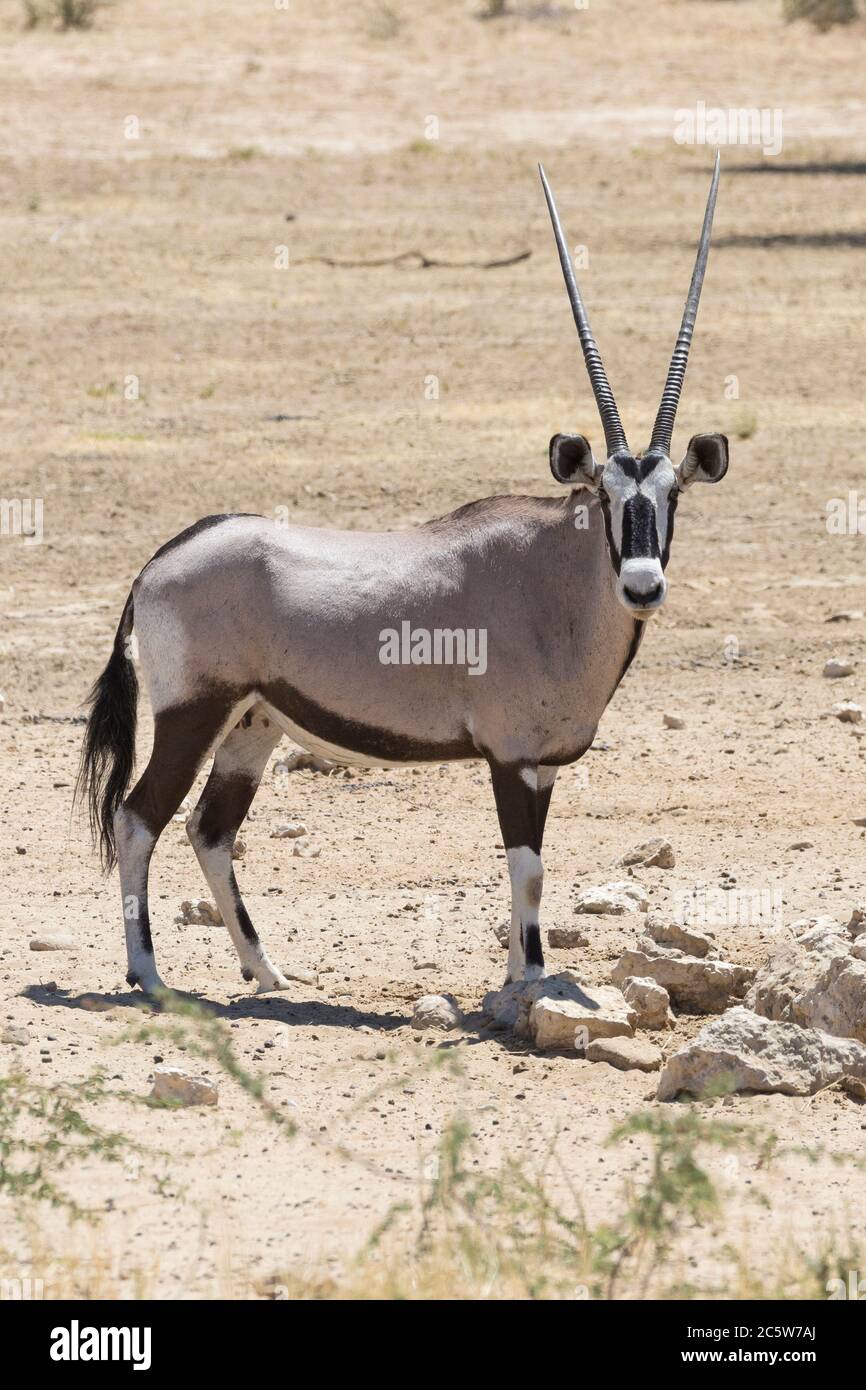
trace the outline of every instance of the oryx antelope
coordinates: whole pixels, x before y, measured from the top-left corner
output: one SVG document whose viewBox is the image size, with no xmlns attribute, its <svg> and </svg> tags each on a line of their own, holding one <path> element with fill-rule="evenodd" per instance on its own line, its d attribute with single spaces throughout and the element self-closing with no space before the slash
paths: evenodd
<svg viewBox="0 0 866 1390">
<path fill-rule="evenodd" d="M 232 846 L 274 748 L 285 733 L 302 746 L 346 764 L 383 765 L 484 758 L 488 763 L 510 874 L 512 906 L 508 979 L 535 978 L 544 971 L 538 914 L 542 890 L 542 838 L 557 769 L 582 757 L 592 742 L 600 718 L 635 654 L 647 619 L 666 600 L 666 574 L 678 495 L 697 481 L 717 482 L 728 469 L 728 444 L 721 434 L 696 435 L 676 468 L 670 458 L 671 440 L 706 267 L 719 174 L 717 156 L 691 284 L 648 449 L 631 452 L 572 269 L 552 192 L 540 171 L 565 281 L 606 443 L 603 463 L 581 435 L 556 434 L 550 442 L 550 467 L 569 493 L 559 500 L 504 495 L 477 501 L 410 531 L 371 534 L 286 526 L 254 515 L 217 515 L 198 522 L 159 550 L 134 580 L 107 665 L 93 688 L 80 777 L 106 867 L 119 863 L 128 955 L 128 982 L 150 992 L 159 988 L 148 911 L 148 872 L 154 845 L 211 753 L 213 767 L 186 829 L 239 956 L 243 975 L 262 991 L 286 988 L 289 981 L 271 962 L 243 905 L 232 863 Z M 382 635 L 409 620 L 413 630 L 486 633 L 486 668 L 381 660 Z M 154 717 L 154 741 L 148 767 L 127 797 L 134 755 L 138 685 L 129 647 L 133 628 Z"/>
</svg>

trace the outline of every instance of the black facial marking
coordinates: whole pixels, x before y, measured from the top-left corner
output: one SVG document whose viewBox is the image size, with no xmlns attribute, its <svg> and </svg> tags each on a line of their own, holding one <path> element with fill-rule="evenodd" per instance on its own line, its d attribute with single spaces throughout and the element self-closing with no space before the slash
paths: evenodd
<svg viewBox="0 0 866 1390">
<path fill-rule="evenodd" d="M 626 502 L 623 509 L 622 556 L 627 559 L 638 558 L 660 558 L 655 508 L 650 499 L 643 494 L 639 493 Z"/>
<path fill-rule="evenodd" d="M 666 568 L 669 558 L 674 526 L 674 520 L 679 494 L 679 487 L 674 487 L 669 497 L 669 502 L 667 522 L 667 533 L 661 555 L 662 570 Z"/>
</svg>

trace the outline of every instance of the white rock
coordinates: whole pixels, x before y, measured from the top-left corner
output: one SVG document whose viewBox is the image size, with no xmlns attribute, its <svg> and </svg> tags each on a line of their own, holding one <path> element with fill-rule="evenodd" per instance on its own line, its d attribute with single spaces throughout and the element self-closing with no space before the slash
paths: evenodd
<svg viewBox="0 0 866 1390">
<path fill-rule="evenodd" d="M 611 979 L 620 986 L 630 977 L 651 978 L 664 987 L 677 1007 L 687 1012 L 716 1013 L 724 1009 L 732 999 L 742 998 L 754 976 L 754 970 L 722 960 L 702 958 L 662 949 L 647 941 L 645 949 L 633 948 L 625 951 L 613 969 Z"/>
<path fill-rule="evenodd" d="M 71 935 L 60 933 L 44 933 L 31 938 L 29 945 L 30 951 L 76 950 L 79 942 Z"/>
<path fill-rule="evenodd" d="M 665 713 L 663 716 L 663 726 L 670 729 L 680 730 L 686 728 L 685 721 L 681 716 Z"/>
<path fill-rule="evenodd" d="M 293 845 L 293 857 L 316 858 L 320 857 L 322 851 L 321 846 L 310 841 L 305 838 L 300 839 L 296 839 Z"/>
<path fill-rule="evenodd" d="M 670 841 L 662 837 L 655 837 L 635 847 L 622 857 L 619 862 L 624 867 L 639 865 L 647 867 L 674 868 L 676 861 L 675 852 Z"/>
<path fill-rule="evenodd" d="M 529 1010 L 542 981 L 532 982 L 519 981 L 504 986 L 501 990 L 488 992 L 484 997 L 482 1003 L 482 1013 L 499 1027 L 513 1029 L 520 1036 L 527 1036 Z"/>
<path fill-rule="evenodd" d="M 578 893 L 574 908 L 576 914 L 605 914 L 620 915 L 627 912 L 647 911 L 649 905 L 643 889 L 632 880 L 622 880 L 598 886 L 583 887 Z"/>
<path fill-rule="evenodd" d="M 822 673 L 824 677 L 831 679 L 839 678 L 849 676 L 853 674 L 855 669 L 855 663 L 831 658 L 825 662 Z"/>
<path fill-rule="evenodd" d="M 298 838 L 307 834 L 307 827 L 303 822 L 297 821 L 278 824 L 271 833 L 271 838 L 288 838 L 293 839 Z"/>
<path fill-rule="evenodd" d="M 5 710 L 6 702 L 6 698 L 4 693 L 0 690 L 0 713 L 3 713 Z"/>
<path fill-rule="evenodd" d="M 609 986 L 585 986 L 573 972 L 565 971 L 541 980 L 517 982 L 484 996 L 482 1012 L 500 1027 L 512 1029 L 518 1036 L 528 1038 L 540 1048 L 582 1049 L 588 1042 L 599 1036 L 629 1035 L 633 1033 L 636 1014 L 620 991 Z"/>
<path fill-rule="evenodd" d="M 184 1106 L 205 1105 L 216 1105 L 218 1101 L 218 1089 L 215 1083 L 204 1077 L 192 1075 L 179 1068 L 159 1064 L 155 1069 L 151 1095 L 152 1099 Z"/>
<path fill-rule="evenodd" d="M 621 1036 L 600 1038 L 589 1043 L 585 1050 L 585 1057 L 591 1062 L 605 1062 L 620 1070 L 630 1070 L 634 1069 L 646 1072 L 659 1071 L 664 1056 L 659 1049 L 644 1038 Z"/>
<path fill-rule="evenodd" d="M 705 1026 L 694 1040 L 668 1058 L 659 1082 L 657 1097 L 660 1101 L 671 1100 L 684 1091 L 696 1096 L 729 1091 L 778 1092 L 791 1095 L 810 1095 L 844 1076 L 866 1079 L 866 1047 L 853 1040 L 836 1038 L 815 1029 L 805 1029 L 793 1024 L 770 1021 L 739 1005 Z"/>
<path fill-rule="evenodd" d="M 857 937 L 829 916 L 793 924 L 795 939 L 780 946 L 758 972 L 746 1001 L 750 1008 L 767 1018 L 819 1029 L 834 1036 L 855 1038 L 866 1044 L 866 964 Z"/>
<path fill-rule="evenodd" d="M 207 900 L 183 900 L 180 905 L 180 914 L 175 920 L 177 924 L 188 925 L 223 925 L 222 919 L 217 907 Z"/>
<path fill-rule="evenodd" d="M 547 930 L 548 945 L 553 949 L 575 949 L 584 947 L 588 945 L 588 939 L 581 928 L 575 927 L 554 927 Z"/>
<path fill-rule="evenodd" d="M 412 1027 L 417 1030 L 429 1030 L 449 1031 L 460 1026 L 462 1021 L 462 1014 L 456 1001 L 451 995 L 427 995 L 416 1001 L 413 1008 Z"/>
<path fill-rule="evenodd" d="M 529 1033 L 540 1049 L 583 1047 L 596 1038 L 633 1034 L 637 1014 L 625 999 L 621 991 L 610 986 L 584 986 L 573 973 L 568 972 L 543 980 L 529 1011 Z"/>
<path fill-rule="evenodd" d="M 0 1036 L 0 1042 L 11 1045 L 24 1046 L 28 1044 L 30 1040 L 30 1035 L 25 1027 L 17 1025 L 7 1025 Z"/>
<path fill-rule="evenodd" d="M 666 947 L 670 947 L 692 956 L 718 958 L 720 954 L 718 947 L 710 935 L 676 923 L 669 923 L 657 918 L 652 918 L 647 921 L 645 929 L 646 935 L 656 944 Z"/>
<path fill-rule="evenodd" d="M 296 750 L 274 764 L 274 773 L 277 777 L 299 770 L 309 769 L 323 773 L 328 773 L 334 770 L 338 765 L 318 755 L 301 750 Z"/>
<path fill-rule="evenodd" d="M 846 927 L 847 932 L 856 937 L 866 932 L 866 903 L 855 905 L 852 911 L 852 915 Z"/>
<path fill-rule="evenodd" d="M 849 701 L 842 701 L 833 705 L 831 714 L 842 722 L 856 724 L 860 723 L 863 717 L 863 712 L 861 707 L 856 703 Z"/>
<path fill-rule="evenodd" d="M 622 981 L 622 991 L 625 998 L 636 1012 L 636 1027 L 651 1030 L 663 1030 L 675 1028 L 675 1019 L 670 1007 L 670 998 L 666 989 L 656 981 L 650 978 L 632 977 Z"/>
</svg>

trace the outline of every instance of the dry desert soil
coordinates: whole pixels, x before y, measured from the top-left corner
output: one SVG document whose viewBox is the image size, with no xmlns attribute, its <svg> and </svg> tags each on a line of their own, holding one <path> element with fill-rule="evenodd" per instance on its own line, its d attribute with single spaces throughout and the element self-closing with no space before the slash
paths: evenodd
<svg viewBox="0 0 866 1390">
<path fill-rule="evenodd" d="M 759 0 L 592 0 L 591 6 L 513 4 L 503 19 L 481 19 L 464 0 L 380 3 L 117 0 L 86 30 L 25 29 L 15 3 L 0 15 L 0 494 L 43 500 L 43 541 L 4 535 L 0 556 L 0 1026 L 25 1028 L 29 1042 L 0 1046 L 0 1075 L 21 1067 L 44 1094 L 103 1071 L 109 1099 L 82 1103 L 85 1116 L 142 1148 L 78 1158 L 56 1181 L 93 1219 L 0 1190 L 0 1276 L 42 1278 L 47 1296 L 259 1297 L 309 1293 L 585 1293 L 583 1276 L 548 1289 L 504 1266 L 479 1285 L 471 1261 L 426 1255 L 418 1215 L 462 1115 L 466 1183 L 513 1166 L 595 1227 L 629 1210 L 653 1166 L 646 1136 L 607 1146 L 610 1131 L 635 1113 L 686 1113 L 652 1103 L 653 1078 L 564 1054 L 544 1055 L 483 1025 L 478 1005 L 505 972 L 495 931 L 508 917 L 506 861 L 483 764 L 264 777 L 237 871 L 252 915 L 277 964 L 315 977 L 278 996 L 252 995 L 221 926 L 178 925 L 180 902 L 206 894 L 180 818 L 167 827 L 151 877 L 156 956 L 165 981 L 205 1004 L 274 1111 L 194 1048 L 200 1025 L 155 1012 L 127 987 L 117 878 L 102 878 L 84 824 L 71 810 L 86 692 L 103 665 L 131 581 L 158 546 L 201 516 L 223 511 L 286 512 L 304 525 L 404 528 L 491 493 L 555 494 L 546 443 L 560 429 L 601 434 L 575 340 L 535 168 L 544 159 L 571 237 L 587 251 L 581 282 L 632 439 L 648 435 L 688 280 L 713 151 L 673 139 L 677 109 L 754 107 L 782 113 L 784 148 L 726 147 L 715 238 L 675 443 L 702 429 L 731 436 L 728 478 L 683 498 L 668 575 L 671 589 L 584 762 L 560 775 L 547 828 L 544 926 L 573 926 L 575 889 L 623 876 L 616 860 L 635 843 L 662 834 L 676 847 L 676 868 L 637 871 L 656 912 L 693 884 L 781 894 L 782 921 L 717 926 L 725 955 L 758 965 L 794 918 L 817 912 L 845 920 L 866 895 L 866 737 L 825 713 L 835 700 L 865 701 L 864 536 L 828 533 L 827 502 L 864 488 L 862 437 L 866 116 L 861 69 L 866 21 L 821 36 Z M 866 1176 L 847 1156 L 862 1157 L 866 1108 L 834 1088 L 811 1098 L 736 1096 L 697 1107 L 788 1149 L 768 1165 L 753 1148 L 701 1151 L 721 1206 L 697 1221 L 683 1211 L 651 1290 L 800 1291 L 805 1271 L 847 1264 L 866 1243 Z M 600 984 L 640 926 L 634 916 L 583 919 L 586 946 L 548 952 L 548 964 Z M 169 1111 L 144 1105 L 157 1057 L 219 1080 L 219 1106 Z M 409 1025 L 415 999 L 450 992 L 467 1015 L 462 1032 L 418 1035 Z M 303 819 L 322 854 L 297 858 L 276 825 Z M 72 949 L 36 954 L 28 943 L 43 932 L 70 935 Z M 821 672 L 832 655 L 855 662 L 854 675 L 831 683 Z M 683 1016 L 662 1046 L 675 1050 L 701 1023 Z M 521 1222 L 503 1200 L 494 1245 Z M 151 724 L 143 708 L 138 753 L 146 757 Z M 39 1142 L 41 1122 L 23 1115 L 20 1131 Z"/>
</svg>

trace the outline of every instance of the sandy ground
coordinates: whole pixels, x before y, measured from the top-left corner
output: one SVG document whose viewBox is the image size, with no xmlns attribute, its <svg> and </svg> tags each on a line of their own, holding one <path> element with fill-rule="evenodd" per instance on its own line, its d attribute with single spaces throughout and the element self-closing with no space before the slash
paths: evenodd
<svg viewBox="0 0 866 1390">
<path fill-rule="evenodd" d="M 546 441 L 559 428 L 600 436 L 561 285 L 534 163 L 544 158 L 572 239 L 589 250 L 582 283 L 631 437 L 648 432 L 686 289 L 711 154 L 673 142 L 674 110 L 697 103 L 780 109 L 786 141 L 776 160 L 748 148 L 726 150 L 713 254 L 676 442 L 700 429 L 728 431 L 733 459 L 726 482 L 683 501 L 669 573 L 672 589 L 582 766 L 561 775 L 547 831 L 544 924 L 572 924 L 574 888 L 619 876 L 616 858 L 651 833 L 673 840 L 677 868 L 640 873 L 655 909 L 692 884 L 718 885 L 727 871 L 745 891 L 781 892 L 785 921 L 818 910 L 845 919 L 866 894 L 864 738 L 824 714 L 834 700 L 864 698 L 862 672 L 832 684 L 820 675 L 829 655 L 864 660 L 864 618 L 830 624 L 833 613 L 866 609 L 863 536 L 827 534 L 826 502 L 862 487 L 863 176 L 866 164 L 861 25 L 846 35 L 782 26 L 775 4 L 600 1 L 586 10 L 526 7 L 505 21 L 481 22 L 461 3 L 290 6 L 122 1 L 85 33 L 23 32 L 12 4 L 0 20 L 1 495 L 44 498 L 44 543 L 0 539 L 0 826 L 0 1021 L 30 1030 L 25 1049 L 2 1048 L 1 1067 L 21 1059 L 43 1083 L 106 1068 L 115 1088 L 146 1096 L 155 1056 L 184 1061 L 160 1017 L 148 1045 L 125 1037 L 140 1001 L 127 991 L 117 883 L 101 879 L 82 826 L 69 818 L 84 694 L 103 664 L 130 581 L 157 546 L 202 514 L 285 508 L 301 523 L 377 528 L 408 525 L 495 491 L 553 494 Z M 551 1142 L 593 1220 L 649 1162 L 641 1146 L 603 1150 L 611 1126 L 645 1103 L 652 1081 L 566 1056 L 540 1057 L 479 1029 L 478 1003 L 505 971 L 493 929 L 508 917 L 504 856 L 484 768 L 440 766 L 333 777 L 267 774 L 247 826 L 240 878 L 252 916 L 278 964 L 318 972 L 318 983 L 271 999 L 250 996 L 222 929 L 175 924 L 180 901 L 205 892 L 181 822 L 165 831 L 152 878 L 157 960 L 168 983 L 208 1000 L 229 1023 L 238 1054 L 304 1131 L 289 1144 L 226 1082 L 216 1111 L 154 1112 L 119 1101 L 106 1118 L 172 1159 L 117 1168 L 93 1161 L 69 1176 L 74 1194 L 103 1213 L 95 1230 L 46 1214 L 25 1234 L 5 1204 L 1 1239 L 13 1275 L 28 1261 L 53 1292 L 247 1297 L 289 1277 L 340 1277 L 390 1206 L 415 1191 L 448 1120 L 461 1106 L 472 1118 L 479 1168 L 538 1158 Z M 775 1281 L 792 1251 L 852 1250 L 866 1237 L 862 1173 L 791 1158 L 767 1173 L 742 1156 L 719 1175 L 731 1197 L 727 1226 L 691 1234 L 671 1275 L 733 1293 L 729 1241 L 755 1276 Z M 860 1153 L 866 1111 L 835 1091 L 807 1101 L 737 1097 L 725 1111 L 772 1129 L 786 1142 Z M 468 1014 L 459 1079 L 427 1065 L 434 1046 L 409 1029 L 412 1000 L 430 991 L 452 991 Z M 590 921 L 587 948 L 548 956 L 600 982 L 638 925 L 634 919 Z M 736 960 L 759 963 L 781 928 L 719 928 L 719 940 Z M 293 815 L 305 819 L 323 854 L 305 861 L 269 833 Z M 27 942 L 44 929 L 73 933 L 76 950 L 34 955 Z M 325 265 L 397 257 L 410 250 L 453 265 Z M 496 270 L 478 265 L 528 250 L 530 259 Z M 111 997 L 104 1012 L 81 1006 L 92 993 Z M 684 731 L 663 728 L 665 711 L 684 716 Z M 683 1018 L 667 1049 L 696 1028 Z"/>
</svg>

